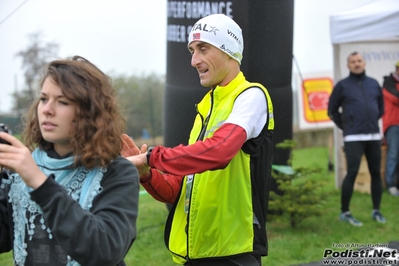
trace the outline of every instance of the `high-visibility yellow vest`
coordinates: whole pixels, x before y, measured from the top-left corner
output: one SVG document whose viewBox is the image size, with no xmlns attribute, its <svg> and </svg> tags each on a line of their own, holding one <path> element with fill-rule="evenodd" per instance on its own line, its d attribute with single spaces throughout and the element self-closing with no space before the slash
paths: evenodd
<svg viewBox="0 0 399 266">
<path fill-rule="evenodd" d="M 165 242 L 172 254 L 174 262 L 183 264 L 189 259 L 215 258 L 247 253 L 266 255 L 267 251 L 267 245 L 265 225 L 265 206 L 268 196 L 269 187 L 267 181 L 259 183 L 265 188 L 259 187 L 255 188 L 253 179 L 260 178 L 267 180 L 270 176 L 270 170 L 265 171 L 265 177 L 255 177 L 251 170 L 254 165 L 269 169 L 271 165 L 271 153 L 267 152 L 270 158 L 265 161 L 254 164 L 253 160 L 258 159 L 263 160 L 265 156 L 254 156 L 260 149 L 254 144 L 252 155 L 243 147 L 224 169 L 203 172 L 184 177 L 182 187 L 178 201 L 174 205 L 168 218 L 165 233 Z M 235 99 L 246 89 L 256 87 L 262 89 L 267 100 L 268 110 L 268 120 L 260 138 L 266 139 L 259 142 L 263 149 L 271 151 L 271 133 L 274 128 L 273 107 L 268 91 L 260 84 L 247 82 L 242 72 L 226 86 L 222 87 L 218 86 L 207 94 L 197 106 L 197 115 L 190 135 L 189 144 L 212 137 L 214 133 L 226 120 L 232 111 Z M 254 203 L 253 197 L 257 200 L 264 203 Z M 264 194 L 258 191 L 253 190 L 264 190 Z"/>
</svg>

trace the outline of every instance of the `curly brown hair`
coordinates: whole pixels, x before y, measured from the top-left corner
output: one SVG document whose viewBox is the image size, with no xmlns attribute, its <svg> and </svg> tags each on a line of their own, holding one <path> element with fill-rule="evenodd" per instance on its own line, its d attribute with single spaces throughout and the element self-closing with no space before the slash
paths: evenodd
<svg viewBox="0 0 399 266">
<path fill-rule="evenodd" d="M 96 166 L 106 167 L 111 161 L 119 155 L 122 147 L 121 136 L 125 128 L 126 122 L 119 112 L 117 106 L 116 93 L 111 83 L 111 79 L 100 70 L 93 64 L 81 56 L 75 56 L 62 60 L 54 60 L 47 65 L 45 72 L 40 84 L 42 86 L 47 77 L 51 77 L 54 82 L 61 87 L 64 96 L 76 105 L 76 112 L 74 121 L 75 125 L 70 134 L 70 143 L 73 149 L 73 154 L 75 157 L 75 165 L 82 165 L 90 169 Z M 37 146 L 41 149 L 45 150 L 49 150 L 53 148 L 53 144 L 43 139 L 38 121 L 37 108 L 41 98 L 37 98 L 31 105 L 29 111 L 25 116 L 22 138 L 25 144 L 32 150 Z"/>
</svg>

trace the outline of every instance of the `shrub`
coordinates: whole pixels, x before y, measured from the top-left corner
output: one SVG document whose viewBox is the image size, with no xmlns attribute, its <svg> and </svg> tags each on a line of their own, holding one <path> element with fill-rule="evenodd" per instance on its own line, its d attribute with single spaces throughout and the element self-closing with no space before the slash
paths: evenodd
<svg viewBox="0 0 399 266">
<path fill-rule="evenodd" d="M 276 179 L 278 191 L 271 191 L 270 194 L 269 207 L 271 219 L 288 219 L 291 227 L 296 228 L 302 220 L 308 217 L 320 215 L 322 206 L 328 194 L 320 190 L 324 183 L 320 181 L 322 178 L 317 178 L 320 174 L 322 172 L 320 168 L 300 167 L 296 169 L 292 168 L 292 158 L 289 158 L 286 166 L 277 165 L 273 165 L 272 178 Z M 292 155 L 292 149 L 298 144 L 294 141 L 290 140 L 285 140 L 285 141 L 277 144 L 276 148 L 290 149 Z"/>
</svg>

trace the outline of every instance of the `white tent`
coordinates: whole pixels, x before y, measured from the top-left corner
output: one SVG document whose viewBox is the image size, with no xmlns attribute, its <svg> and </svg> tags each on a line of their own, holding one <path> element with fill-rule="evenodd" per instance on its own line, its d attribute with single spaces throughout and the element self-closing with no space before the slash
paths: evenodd
<svg viewBox="0 0 399 266">
<path fill-rule="evenodd" d="M 350 53 L 356 51 L 362 54 L 366 62 L 366 74 L 376 79 L 382 86 L 383 77 L 394 71 L 394 65 L 399 59 L 399 0 L 374 0 L 354 9 L 330 16 L 330 28 L 331 40 L 333 45 L 334 61 L 334 80 L 337 81 L 349 75 L 347 64 L 347 58 Z M 336 186 L 339 187 L 346 172 L 346 167 L 342 150 L 342 133 L 336 126 L 334 129 Z"/>
<path fill-rule="evenodd" d="M 378 0 L 376 1 L 372 1 L 360 7 L 331 16 L 331 39 L 333 44 L 340 44 L 340 43 L 373 41 L 377 40 L 382 41 L 399 41 L 399 0 Z"/>
</svg>

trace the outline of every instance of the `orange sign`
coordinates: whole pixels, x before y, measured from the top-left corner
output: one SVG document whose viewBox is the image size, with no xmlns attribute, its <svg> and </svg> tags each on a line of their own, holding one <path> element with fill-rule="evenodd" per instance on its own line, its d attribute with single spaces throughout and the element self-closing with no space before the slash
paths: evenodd
<svg viewBox="0 0 399 266">
<path fill-rule="evenodd" d="M 302 86 L 303 104 L 305 120 L 310 123 L 314 123 L 321 122 L 331 121 L 327 114 L 329 98 L 333 88 L 333 81 L 329 78 L 319 78 L 315 79 L 304 79 Z"/>
</svg>

